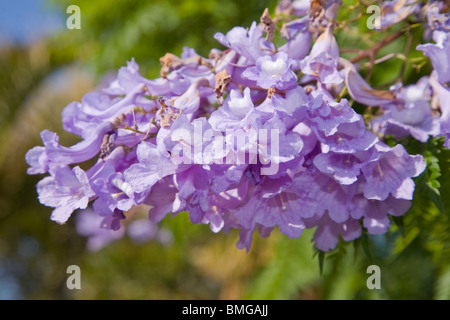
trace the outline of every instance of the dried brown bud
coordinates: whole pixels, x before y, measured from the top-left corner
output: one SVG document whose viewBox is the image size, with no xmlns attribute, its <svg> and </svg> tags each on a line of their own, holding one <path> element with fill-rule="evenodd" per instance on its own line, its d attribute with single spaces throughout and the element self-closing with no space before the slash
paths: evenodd
<svg viewBox="0 0 450 320">
<path fill-rule="evenodd" d="M 226 69 L 225 69 L 215 75 L 216 82 L 214 90 L 216 94 L 217 102 L 218 100 L 219 105 L 223 105 L 223 95 L 226 88 L 231 79 L 231 76 L 227 73 Z"/>
<path fill-rule="evenodd" d="M 114 140 L 114 136 L 111 134 L 108 133 L 104 135 L 100 149 L 100 153 L 99 158 L 103 160 L 113 151 L 115 147 Z"/>
<path fill-rule="evenodd" d="M 167 74 L 183 65 L 183 61 L 181 59 L 174 55 L 170 53 L 166 53 L 163 57 L 160 58 L 160 62 L 162 66 L 160 73 L 160 74 L 162 78 L 166 78 Z"/>
<path fill-rule="evenodd" d="M 271 99 L 273 95 L 277 94 L 281 95 L 284 99 L 285 97 L 286 91 L 284 90 L 280 90 L 276 88 L 269 88 L 267 91 L 267 96 L 270 100 Z"/>
<path fill-rule="evenodd" d="M 314 89 L 315 88 L 311 86 L 307 86 L 305 89 L 306 94 L 310 94 Z"/>
<path fill-rule="evenodd" d="M 271 18 L 269 12 L 270 11 L 266 8 L 261 17 L 259 27 L 262 31 L 266 33 L 266 40 L 269 41 L 273 39 L 276 26 L 275 24 Z"/>
</svg>

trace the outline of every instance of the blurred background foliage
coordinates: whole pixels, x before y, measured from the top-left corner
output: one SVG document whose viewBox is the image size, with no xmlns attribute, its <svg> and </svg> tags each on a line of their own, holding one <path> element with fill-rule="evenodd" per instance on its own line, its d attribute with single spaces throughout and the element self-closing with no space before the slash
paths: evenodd
<svg viewBox="0 0 450 320">
<path fill-rule="evenodd" d="M 206 0 L 153 1 L 131 0 L 52 0 L 44 4 L 60 13 L 63 23 L 57 32 L 35 41 L 24 43 L 2 42 L 0 48 L 0 299 L 450 299 L 450 151 L 440 151 L 441 141 L 433 140 L 424 145 L 405 141 L 411 152 L 424 154 L 430 167 L 418 178 L 413 207 L 403 218 L 394 220 L 389 234 L 374 237 L 365 235 L 353 243 L 340 243 L 337 249 L 324 255 L 314 251 L 312 240 L 313 230 L 308 230 L 298 239 L 289 239 L 275 230 L 269 238 L 263 240 L 256 234 L 250 253 L 235 248 L 238 232 L 213 234 L 207 226 L 192 225 L 186 214 L 164 220 L 161 225 L 172 233 L 173 241 L 166 245 L 156 242 L 137 244 L 125 237 L 95 252 L 86 250 L 86 239 L 77 234 L 73 218 L 65 226 L 49 221 L 51 209 L 38 204 L 35 185 L 43 176 L 27 176 L 24 157 L 27 150 L 40 143 L 39 132 L 45 128 L 59 133 L 63 146 L 75 142 L 74 137 L 62 131 L 60 114 L 63 108 L 100 84 L 105 75 L 112 74 L 134 56 L 140 67 L 141 73 L 150 78 L 159 77 L 159 58 L 168 52 L 180 55 L 183 46 L 193 47 L 200 55 L 207 56 L 211 48 L 221 46 L 212 38 L 215 32 L 225 32 L 237 25 L 248 27 L 252 21 L 258 20 L 266 6 L 274 13 L 275 0 L 222 1 Z M 396 79 L 410 84 L 431 70 L 430 64 L 417 58 L 415 45 L 421 42 L 421 31 L 419 27 L 386 47 L 380 55 L 396 52 L 405 54 L 376 65 L 370 73 L 371 82 L 382 88 Z M 369 48 L 387 33 L 366 30 L 364 8 L 358 1 L 345 1 L 339 19 L 346 22 L 337 29 L 340 48 Z M 66 286 L 66 268 L 73 264 L 81 266 L 82 290 L 69 290 Z M 81 7 L 81 30 L 65 29 L 66 9 L 71 3 Z M 381 267 L 381 290 L 369 290 L 366 285 L 368 266 L 373 264 Z M 368 70 L 363 66 L 360 72 L 367 77 Z M 8 12 L 8 4 L 3 4 L 2 10 Z"/>
</svg>

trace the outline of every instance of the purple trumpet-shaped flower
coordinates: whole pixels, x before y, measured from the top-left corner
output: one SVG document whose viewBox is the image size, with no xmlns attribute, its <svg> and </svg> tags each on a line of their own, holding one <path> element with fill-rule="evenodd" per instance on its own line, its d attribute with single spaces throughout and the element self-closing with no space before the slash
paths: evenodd
<svg viewBox="0 0 450 320">
<path fill-rule="evenodd" d="M 450 31 L 450 13 L 440 13 L 441 9 L 445 6 L 445 3 L 440 1 L 429 1 L 427 5 L 424 8 L 426 15 L 429 28 L 433 31 L 435 30 L 446 31 Z"/>
<path fill-rule="evenodd" d="M 246 204 L 240 207 L 233 213 L 233 217 L 244 230 L 252 231 L 260 226 L 266 229 L 271 229 L 278 225 L 281 232 L 292 238 L 300 237 L 305 227 L 303 219 L 311 217 L 315 214 L 316 201 L 309 197 L 307 193 L 290 187 L 292 180 L 288 177 L 284 177 L 276 179 L 265 177 L 259 185 L 251 188 L 252 195 Z"/>
<path fill-rule="evenodd" d="M 337 133 L 339 125 L 343 123 L 353 123 L 361 121 L 361 116 L 354 111 L 350 106 L 347 100 L 343 99 L 338 103 L 324 95 L 318 94 L 309 106 L 307 110 L 307 116 L 314 124 L 314 128 L 315 128 L 326 136 L 331 136 Z"/>
<path fill-rule="evenodd" d="M 176 163 L 172 162 L 170 154 L 166 150 L 161 150 L 154 144 L 147 142 L 141 142 L 137 148 L 137 155 L 138 163 L 132 164 L 129 168 L 125 170 L 124 175 L 125 180 L 133 189 L 135 193 L 139 193 L 148 192 L 154 184 L 163 178 L 184 169 L 183 165 L 179 167 Z"/>
<path fill-rule="evenodd" d="M 300 62 L 300 68 L 304 74 L 310 75 L 318 78 L 320 82 L 327 84 L 342 84 L 343 78 L 338 69 L 339 48 L 330 25 L 317 39 L 312 48 L 309 55 Z"/>
<path fill-rule="evenodd" d="M 327 211 L 330 218 L 337 223 L 341 223 L 348 220 L 350 216 L 351 208 L 349 204 L 351 200 L 356 192 L 356 184 L 346 185 L 341 184 L 337 181 L 327 175 L 323 174 L 313 168 L 308 172 L 314 179 L 314 184 L 307 186 L 300 186 L 303 190 L 307 188 L 309 196 L 317 201 L 315 216 L 318 218 L 322 217 Z M 295 180 L 296 183 L 303 180 Z"/>
<path fill-rule="evenodd" d="M 389 227 L 390 223 L 389 215 L 396 216 L 400 216 L 406 213 L 409 209 L 411 205 L 411 201 L 402 199 L 397 199 L 392 196 L 390 196 L 386 199 L 382 201 L 374 200 L 368 200 L 360 194 L 353 199 L 352 217 L 358 219 L 363 218 L 363 225 L 370 234 L 379 234 L 386 233 Z"/>
<path fill-rule="evenodd" d="M 258 106 L 256 110 L 264 113 L 271 117 L 273 113 L 278 112 L 280 117 L 281 117 L 285 123 L 287 128 L 291 128 L 299 123 L 304 121 L 306 111 L 306 107 L 309 102 L 309 98 L 306 94 L 304 89 L 300 85 L 294 88 L 287 91 L 285 95 L 274 94 L 273 96 L 268 96 L 266 100 Z"/>
<path fill-rule="evenodd" d="M 285 52 L 290 58 L 294 60 L 292 64 L 294 70 L 300 69 L 299 63 L 308 53 L 310 48 L 311 38 L 311 34 L 308 29 L 309 17 L 302 17 L 304 18 L 297 19 L 284 24 L 280 32 L 283 38 L 288 42 L 279 48 L 279 51 Z"/>
<path fill-rule="evenodd" d="M 194 82 L 183 95 L 175 98 L 174 107 L 179 110 L 180 110 L 185 114 L 189 114 L 193 113 L 199 109 L 201 97 L 200 94 L 200 88 L 203 86 L 209 86 L 208 80 L 204 78 L 200 78 L 200 79 Z M 210 88 L 210 94 L 212 94 L 212 90 Z"/>
<path fill-rule="evenodd" d="M 258 153 L 260 161 L 265 164 L 269 162 L 276 164 L 278 164 L 292 160 L 300 153 L 303 147 L 303 142 L 299 134 L 295 132 L 287 130 L 286 125 L 276 113 L 271 119 L 267 120 L 264 124 L 259 126 L 258 135 Z"/>
<path fill-rule="evenodd" d="M 412 200 L 415 186 L 412 177 L 416 177 L 422 173 L 426 165 L 422 155 L 417 155 L 413 156 L 408 154 L 402 145 L 397 145 L 392 148 L 379 142 L 375 147 L 378 153 L 378 157 L 363 167 L 362 171 L 367 182 L 364 186 L 364 196 L 368 199 L 378 200 L 382 201 L 387 199 L 390 194 L 397 199 Z"/>
<path fill-rule="evenodd" d="M 153 187 L 149 195 L 145 201 L 145 204 L 150 205 L 149 216 L 150 221 L 155 222 L 159 222 L 169 213 L 176 214 L 184 210 L 178 195 L 178 190 L 175 184 L 174 178 L 173 174 L 158 181 Z"/>
<path fill-rule="evenodd" d="M 211 114 L 208 121 L 213 128 L 224 132 L 228 129 L 232 129 L 241 128 L 249 124 L 255 116 L 254 111 L 254 105 L 250 93 L 250 88 L 245 88 L 242 94 L 237 90 L 231 90 L 229 96 L 225 100 L 223 106 Z"/>
<path fill-rule="evenodd" d="M 442 85 L 436 78 L 436 73 L 434 70 L 430 77 L 430 84 L 433 90 L 433 102 L 437 105 L 435 109 L 440 109 L 441 113 L 441 116 L 439 121 L 440 125 L 440 131 L 437 136 L 445 136 L 445 146 L 450 149 L 450 89 Z"/>
<path fill-rule="evenodd" d="M 318 138 L 322 143 L 322 151 L 326 152 L 330 151 L 338 153 L 354 153 L 358 151 L 364 151 L 368 150 L 379 141 L 377 136 L 373 133 L 365 128 L 365 126 L 362 117 L 358 114 L 359 120 L 355 122 L 345 122 L 338 125 L 336 133 L 329 136 L 326 136 L 323 132 L 318 130 L 315 126 L 311 125 L 311 128 Z"/>
<path fill-rule="evenodd" d="M 436 71 L 438 80 L 443 83 L 450 82 L 450 33 L 442 31 L 437 30 L 433 32 L 433 40 L 437 43 L 435 44 L 430 43 L 422 44 L 417 46 L 417 50 L 423 51 L 424 55 L 428 56 L 430 59 L 435 71 Z"/>
<path fill-rule="evenodd" d="M 421 4 L 414 0 L 396 0 L 392 1 L 384 1 L 382 5 L 381 12 L 381 28 L 386 28 L 401 21 L 405 19 L 412 14 L 420 11 Z"/>
<path fill-rule="evenodd" d="M 259 58 L 256 62 L 256 66 L 248 68 L 243 72 L 243 77 L 255 81 L 257 85 L 264 89 L 275 88 L 281 90 L 287 89 L 295 84 L 297 80 L 297 76 L 291 69 L 291 60 L 287 54 L 283 52 L 279 52 L 273 56 L 265 55 Z"/>
<path fill-rule="evenodd" d="M 98 197 L 93 204 L 93 207 L 96 212 L 101 215 L 108 215 L 113 213 L 117 209 L 121 211 L 128 211 L 132 206 L 136 204 L 134 200 L 134 190 L 130 183 L 125 181 L 121 172 L 116 172 L 105 178 L 107 179 L 101 178 L 95 179 L 92 183 L 92 188 Z"/>
<path fill-rule="evenodd" d="M 339 223 L 336 222 L 331 219 L 328 214 L 324 214 L 319 220 L 312 219 L 310 220 L 306 220 L 306 226 L 309 228 L 317 227 L 313 237 L 314 242 L 316 247 L 320 250 L 326 252 L 333 249 L 337 246 L 340 236 L 346 241 L 354 240 L 360 237 L 362 230 L 359 221 L 351 218 L 343 222 Z"/>
<path fill-rule="evenodd" d="M 138 100 L 144 93 L 144 85 L 139 83 L 122 98 L 114 98 L 96 93 L 90 93 L 85 95 L 80 103 L 74 102 L 68 105 L 63 111 L 62 116 L 64 129 L 69 132 L 76 134 L 86 139 L 93 135 L 97 135 L 96 130 L 106 122 L 113 122 L 117 117 L 133 108 L 138 104 L 141 106 L 145 105 L 149 105 L 153 103 L 147 99 Z"/>
<path fill-rule="evenodd" d="M 383 105 L 395 103 L 397 99 L 395 91 L 383 91 L 375 90 L 361 77 L 353 64 L 349 61 L 339 56 L 339 64 L 344 67 L 345 81 L 349 95 L 356 101 L 362 104 L 370 106 L 383 106 Z"/>
<path fill-rule="evenodd" d="M 373 127 L 376 131 L 380 132 L 400 138 L 411 135 L 416 139 L 422 142 L 426 142 L 430 136 L 434 136 L 438 134 L 440 129 L 439 122 L 439 117 L 432 114 L 432 110 L 430 106 L 431 95 L 428 77 L 424 77 L 415 85 L 410 85 L 401 89 L 397 97 L 405 102 L 401 104 L 386 105 L 384 114 L 379 118 L 374 120 Z"/>
<path fill-rule="evenodd" d="M 110 219 L 99 215 L 94 211 L 89 208 L 84 210 L 77 212 L 76 219 L 76 229 L 77 233 L 83 236 L 87 237 L 87 241 L 86 246 L 89 251 L 97 251 L 103 248 L 110 243 L 118 240 L 125 235 L 125 228 L 116 229 L 108 228 L 105 219 Z"/>
<path fill-rule="evenodd" d="M 367 151 L 358 151 L 349 154 L 329 152 L 327 153 L 320 153 L 314 157 L 313 163 L 317 169 L 323 173 L 331 176 L 342 185 L 350 185 L 357 181 L 362 168 L 376 157 L 377 155 L 375 148 L 372 148 Z"/>
<path fill-rule="evenodd" d="M 41 136 L 44 146 L 44 147 L 37 146 L 27 152 L 26 156 L 26 160 L 30 167 L 27 172 L 30 174 L 36 174 L 50 172 L 54 170 L 58 167 L 82 162 L 90 159 L 100 152 L 100 150 L 103 140 L 105 134 L 112 130 L 112 123 L 104 123 L 95 130 L 92 135 L 85 140 L 80 142 L 73 146 L 69 147 L 64 147 L 59 144 L 59 138 L 57 134 L 47 130 L 41 131 Z"/>
<path fill-rule="evenodd" d="M 121 67 L 118 72 L 116 79 L 110 83 L 108 87 L 102 89 L 102 93 L 108 95 L 117 96 L 126 95 L 138 86 L 146 87 L 149 92 L 154 95 L 167 95 L 172 91 L 172 87 L 170 83 L 167 79 L 161 78 L 150 80 L 143 77 L 139 72 L 139 67 L 134 58 L 128 62 L 126 67 Z"/>
<path fill-rule="evenodd" d="M 88 177 L 84 171 L 78 167 L 71 169 L 66 166 L 56 168 L 51 176 L 45 178 L 40 181 L 37 186 L 37 191 L 39 195 L 39 200 L 42 204 L 55 208 L 52 213 L 51 220 L 61 224 L 65 223 L 74 211 L 78 209 L 85 209 L 88 205 L 90 198 L 95 195 L 89 183 Z"/>
<path fill-rule="evenodd" d="M 253 22 L 248 32 L 244 27 L 235 27 L 232 29 L 225 35 L 221 33 L 216 33 L 213 37 L 223 45 L 233 50 L 246 59 L 246 63 L 256 63 L 259 57 L 265 54 L 265 51 L 272 52 L 274 48 L 273 44 L 264 40 L 262 30 L 258 26 L 256 22 Z"/>
</svg>

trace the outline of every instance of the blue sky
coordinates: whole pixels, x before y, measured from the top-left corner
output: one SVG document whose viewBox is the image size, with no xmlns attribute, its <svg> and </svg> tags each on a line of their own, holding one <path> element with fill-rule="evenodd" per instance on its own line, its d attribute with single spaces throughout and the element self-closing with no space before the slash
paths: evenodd
<svg viewBox="0 0 450 320">
<path fill-rule="evenodd" d="M 66 15 L 64 11 L 59 8 L 56 8 L 49 5 L 47 0 L 0 0 L 0 44 L 6 42 L 25 43 L 29 43 L 33 41 L 65 27 L 65 23 Z"/>
</svg>

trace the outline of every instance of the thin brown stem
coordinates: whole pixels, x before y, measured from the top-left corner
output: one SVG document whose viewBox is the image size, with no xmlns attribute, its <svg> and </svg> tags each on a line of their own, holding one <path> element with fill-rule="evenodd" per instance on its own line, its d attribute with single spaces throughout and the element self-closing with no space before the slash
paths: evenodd
<svg viewBox="0 0 450 320">
<path fill-rule="evenodd" d="M 367 57 L 371 58 L 373 56 L 382 48 L 387 45 L 394 41 L 398 38 L 405 34 L 406 30 L 401 30 L 384 39 L 371 48 L 366 50 L 365 50 L 355 57 L 351 59 L 350 58 L 350 62 L 355 63 Z"/>
</svg>

